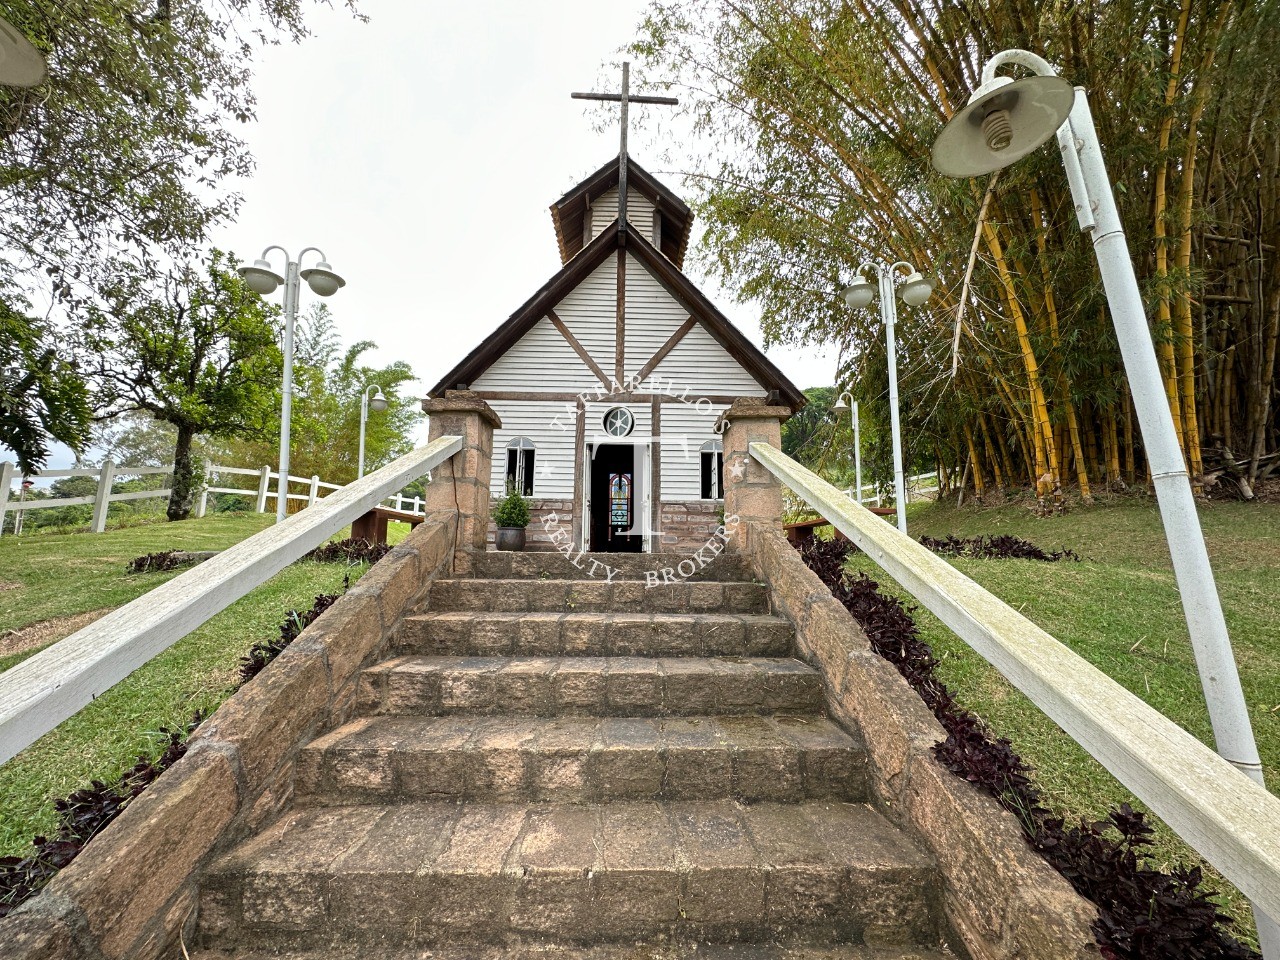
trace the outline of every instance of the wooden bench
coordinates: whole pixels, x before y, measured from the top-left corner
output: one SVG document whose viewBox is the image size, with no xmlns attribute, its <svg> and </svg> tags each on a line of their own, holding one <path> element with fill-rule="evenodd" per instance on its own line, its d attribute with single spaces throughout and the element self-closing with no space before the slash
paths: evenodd
<svg viewBox="0 0 1280 960">
<path fill-rule="evenodd" d="M 380 506 L 374 508 L 354 521 L 351 530 L 351 539 L 361 539 L 377 544 L 387 544 L 387 530 L 389 521 L 405 522 L 414 527 L 425 519 L 424 515 L 403 512 Z"/>
<path fill-rule="evenodd" d="M 820 517 L 815 519 L 785 524 L 783 529 L 788 541 L 794 545 L 798 545 L 807 539 L 812 538 L 817 527 L 831 525 L 829 521 Z M 896 516 L 896 508 L 878 507 L 868 507 L 871 513 L 884 517 Z M 845 540 L 849 539 L 840 531 L 833 527 L 835 535 L 838 540 Z"/>
</svg>

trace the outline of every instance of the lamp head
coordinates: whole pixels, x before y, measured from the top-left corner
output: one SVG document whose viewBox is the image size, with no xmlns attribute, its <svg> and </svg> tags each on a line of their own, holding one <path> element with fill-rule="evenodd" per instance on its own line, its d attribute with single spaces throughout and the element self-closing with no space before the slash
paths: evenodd
<svg viewBox="0 0 1280 960">
<path fill-rule="evenodd" d="M 850 406 L 845 400 L 846 395 L 848 394 L 842 393 L 833 406 L 831 410 L 838 415 L 850 410 Z"/>
<path fill-rule="evenodd" d="M 332 271 L 330 264 L 324 261 L 319 261 L 315 266 L 300 271 L 301 277 L 306 281 L 313 292 L 320 297 L 332 296 L 339 289 L 345 285 L 345 280 Z"/>
<path fill-rule="evenodd" d="M 18 87 L 33 87 L 44 81 L 47 73 L 45 61 L 43 57 L 26 37 L 4 19 L 0 17 L 0 84 Z"/>
<path fill-rule="evenodd" d="M 1015 81 L 1005 76 L 997 76 L 981 86 L 971 97 L 967 106 L 954 115 L 938 136 L 932 150 L 932 164 L 944 176 L 960 178 L 979 176 L 999 170 L 1028 155 L 1054 136 L 1071 111 L 1075 95 L 1072 85 L 1061 77 L 1036 75 Z"/>
<path fill-rule="evenodd" d="M 918 306 L 923 304 L 930 298 L 933 288 L 932 281 L 924 277 L 917 271 L 913 271 L 900 285 L 897 292 L 898 296 L 907 304 L 911 306 Z"/>
<path fill-rule="evenodd" d="M 860 309 L 869 305 L 874 297 L 875 287 L 862 276 L 858 276 L 856 280 L 842 291 L 842 296 L 849 307 L 853 309 Z"/>
<path fill-rule="evenodd" d="M 371 398 L 369 398 L 368 404 L 369 408 L 376 412 L 383 412 L 388 408 L 389 402 L 384 396 L 379 386 Z"/>
<path fill-rule="evenodd" d="M 259 258 L 250 266 L 240 266 L 237 271 L 250 288 L 262 296 L 270 295 L 280 285 L 284 282 L 284 278 L 274 271 L 267 260 Z"/>
</svg>

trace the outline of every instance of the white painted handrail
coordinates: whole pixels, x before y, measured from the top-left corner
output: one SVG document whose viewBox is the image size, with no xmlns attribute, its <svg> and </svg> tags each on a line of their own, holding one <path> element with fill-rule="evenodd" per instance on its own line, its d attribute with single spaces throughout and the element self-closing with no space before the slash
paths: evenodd
<svg viewBox="0 0 1280 960">
<path fill-rule="evenodd" d="M 25 661 L 0 674 L 0 763 L 7 760 L 204 622 L 296 560 L 392 494 L 461 450 L 462 438 L 445 436 L 400 458 L 300 512 L 222 552 Z"/>
<path fill-rule="evenodd" d="M 1256 784 L 1205 745 L 959 571 L 772 446 L 759 442 L 750 444 L 750 455 L 857 545 L 922 604 L 960 636 L 1269 916 L 1280 916 L 1280 800 Z"/>
</svg>

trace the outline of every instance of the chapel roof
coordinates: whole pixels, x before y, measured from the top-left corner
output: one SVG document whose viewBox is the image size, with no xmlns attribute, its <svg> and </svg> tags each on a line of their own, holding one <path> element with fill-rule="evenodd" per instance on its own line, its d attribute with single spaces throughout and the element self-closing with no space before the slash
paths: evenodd
<svg viewBox="0 0 1280 960">
<path fill-rule="evenodd" d="M 552 204 L 550 208 L 562 262 L 566 263 L 584 248 L 585 219 L 592 204 L 603 195 L 618 187 L 620 170 L 618 159 L 611 159 Z M 646 171 L 628 155 L 627 160 L 627 178 L 629 188 L 637 190 L 652 203 L 660 218 L 660 241 L 657 245 L 661 253 L 682 269 L 693 219 L 692 211 L 673 191 Z"/>
<path fill-rule="evenodd" d="M 619 231 L 616 222 L 569 259 L 564 266 L 503 323 L 430 389 L 429 396 L 439 397 L 447 390 L 474 383 L 496 360 L 508 351 L 549 311 L 621 247 L 641 261 L 668 292 L 687 307 L 695 320 L 768 391 L 777 391 L 781 401 L 796 411 L 807 403 L 805 396 L 681 271 L 675 263 L 660 251 L 630 222 Z"/>
</svg>

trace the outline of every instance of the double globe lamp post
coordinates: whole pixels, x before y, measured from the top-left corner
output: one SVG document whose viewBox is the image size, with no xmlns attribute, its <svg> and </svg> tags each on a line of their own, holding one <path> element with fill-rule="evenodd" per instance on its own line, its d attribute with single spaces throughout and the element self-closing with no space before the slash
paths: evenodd
<svg viewBox="0 0 1280 960">
<path fill-rule="evenodd" d="M 1042 57 L 1022 49 L 997 53 L 984 67 L 980 87 L 944 128 L 932 149 L 933 166 L 946 177 L 969 178 L 995 172 L 1026 156 L 1056 136 L 1081 231 L 1090 234 L 1128 378 L 1218 751 L 1222 756 L 1261 787 L 1262 770 L 1184 460 L 1170 412 L 1136 277 L 1084 88 L 1068 84 Z M 1280 959 L 1280 924 L 1255 910 L 1263 955 Z M 1023 66 L 1034 75 L 1016 81 L 995 71 L 1006 64 Z"/>
<path fill-rule="evenodd" d="M 345 285 L 345 281 L 332 270 L 322 251 L 314 247 L 302 249 L 297 260 L 292 259 L 284 248 L 274 245 L 266 248 L 252 266 L 242 266 L 237 270 L 250 288 L 264 296 L 271 295 L 279 285 L 284 284 L 283 300 L 285 323 L 283 350 L 284 354 L 279 465 L 279 481 L 277 499 L 277 523 L 286 517 L 290 461 L 291 402 L 293 382 L 294 331 L 299 297 L 300 279 L 305 280 L 313 292 L 320 297 L 329 297 Z M 286 256 L 286 271 L 283 277 L 274 270 L 266 257 L 273 250 L 278 250 Z M 307 253 L 314 251 L 320 258 L 316 266 L 301 270 L 298 263 Z"/>
<path fill-rule="evenodd" d="M 885 325 L 891 418 L 897 527 L 903 534 L 907 532 L 905 486 L 898 399 L 895 326 L 896 320 L 896 296 L 912 307 L 922 305 L 929 299 L 933 289 L 931 281 L 925 278 L 908 263 L 900 261 L 887 266 L 877 262 L 867 262 L 858 267 L 855 281 L 841 292 L 850 309 L 860 309 L 869 306 L 878 291 L 881 317 Z M 876 285 L 872 284 L 864 275 L 869 271 L 875 271 Z M 907 275 L 900 284 L 895 283 L 898 271 L 905 271 Z"/>
</svg>

